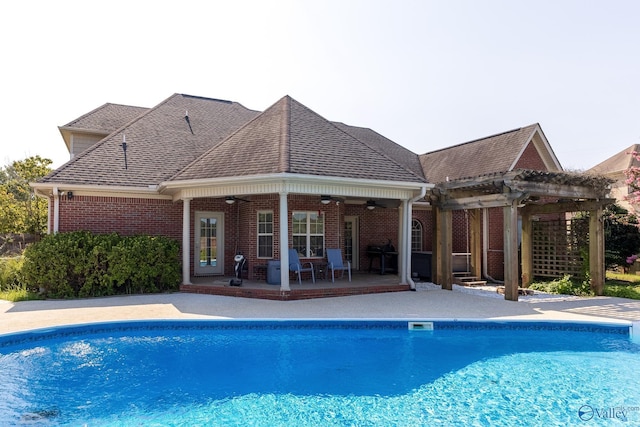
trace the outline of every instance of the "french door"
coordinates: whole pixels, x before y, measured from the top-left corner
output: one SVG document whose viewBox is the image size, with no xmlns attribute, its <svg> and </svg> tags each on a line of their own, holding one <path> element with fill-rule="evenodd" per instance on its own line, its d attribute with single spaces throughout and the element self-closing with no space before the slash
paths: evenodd
<svg viewBox="0 0 640 427">
<path fill-rule="evenodd" d="M 194 271 L 195 275 L 203 275 L 224 274 L 224 215 L 220 212 L 196 212 L 194 224 Z"/>
<path fill-rule="evenodd" d="M 359 252 L 358 217 L 354 216 L 345 216 L 344 229 L 344 238 L 345 256 L 346 260 L 350 261 L 353 270 L 359 270 Z"/>
</svg>

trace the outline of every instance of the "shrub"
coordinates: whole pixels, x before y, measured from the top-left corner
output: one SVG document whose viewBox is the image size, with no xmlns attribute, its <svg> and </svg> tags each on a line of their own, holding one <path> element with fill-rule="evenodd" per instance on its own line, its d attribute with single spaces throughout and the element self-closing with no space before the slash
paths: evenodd
<svg viewBox="0 0 640 427">
<path fill-rule="evenodd" d="M 24 254 L 23 276 L 27 283 L 38 286 L 48 297 L 59 298 L 102 296 L 135 292 L 162 292 L 176 289 L 180 279 L 180 266 L 178 258 L 179 247 L 177 242 L 164 237 L 142 236 L 123 237 L 116 234 L 94 235 L 88 232 L 73 232 L 46 236 L 41 241 L 27 247 Z"/>
<path fill-rule="evenodd" d="M 593 294 L 590 288 L 589 281 L 585 280 L 581 281 L 573 280 L 570 275 L 565 275 L 561 278 L 546 282 L 541 282 L 533 283 L 528 287 L 531 289 L 550 293 L 559 294 L 583 296 L 592 296 Z"/>
<path fill-rule="evenodd" d="M 23 257 L 13 257 L 11 258 L 0 258 L 0 292 L 18 286 L 22 286 L 22 278 L 21 271 L 23 264 Z"/>
<path fill-rule="evenodd" d="M 640 286 L 626 285 L 606 285 L 605 288 L 604 293 L 606 296 L 615 297 L 626 298 L 640 300 Z"/>
</svg>

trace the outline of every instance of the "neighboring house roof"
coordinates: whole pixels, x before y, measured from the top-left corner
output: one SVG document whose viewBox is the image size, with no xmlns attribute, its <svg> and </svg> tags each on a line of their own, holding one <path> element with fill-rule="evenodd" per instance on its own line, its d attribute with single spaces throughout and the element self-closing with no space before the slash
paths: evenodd
<svg viewBox="0 0 640 427">
<path fill-rule="evenodd" d="M 428 181 L 432 183 L 438 183 L 457 179 L 513 170 L 522 154 L 530 143 L 534 143 L 538 152 L 550 170 L 562 170 L 560 164 L 547 141 L 539 125 L 533 124 L 528 126 L 483 138 L 420 155 L 420 160 Z"/>
<path fill-rule="evenodd" d="M 380 136 L 369 130 L 332 123 L 290 97 L 286 96 L 196 160 L 170 180 L 174 181 L 195 180 L 239 176 L 285 173 L 364 179 L 412 182 L 425 182 L 421 171 L 414 171 L 418 161 L 417 155 Z"/>
<path fill-rule="evenodd" d="M 44 183 L 61 183 L 81 185 L 107 185 L 145 187 L 163 182 L 179 171 L 207 150 L 224 139 L 259 113 L 234 102 L 178 94 L 174 94 L 166 100 L 145 112 L 88 149 L 40 181 Z M 122 144 L 125 134 L 127 146 L 127 169 Z M 184 117 L 188 111 L 189 123 Z"/>
<path fill-rule="evenodd" d="M 640 167 L 640 162 L 631 153 L 635 152 L 640 154 L 640 144 L 634 144 L 624 150 L 623 150 L 593 167 L 586 171 L 587 173 L 608 175 L 617 174 L 622 174 L 631 167 Z"/>
</svg>

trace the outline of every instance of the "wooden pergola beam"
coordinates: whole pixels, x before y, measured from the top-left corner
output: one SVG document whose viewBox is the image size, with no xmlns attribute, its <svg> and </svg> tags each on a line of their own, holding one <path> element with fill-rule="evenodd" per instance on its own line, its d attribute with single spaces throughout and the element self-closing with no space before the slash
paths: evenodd
<svg viewBox="0 0 640 427">
<path fill-rule="evenodd" d="M 520 209 L 523 215 L 532 215 L 556 213 L 575 212 L 586 212 L 599 209 L 605 206 L 615 203 L 615 199 L 606 198 L 602 199 L 596 200 L 575 201 L 557 202 L 545 204 L 529 204 Z"/>
</svg>

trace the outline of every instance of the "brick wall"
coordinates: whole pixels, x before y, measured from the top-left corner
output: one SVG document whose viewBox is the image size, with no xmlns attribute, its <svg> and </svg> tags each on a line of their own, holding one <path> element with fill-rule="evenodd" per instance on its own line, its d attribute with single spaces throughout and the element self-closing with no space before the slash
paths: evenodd
<svg viewBox="0 0 640 427">
<path fill-rule="evenodd" d="M 116 232 L 123 235 L 147 234 L 152 235 L 163 235 L 176 239 L 181 239 L 182 210 L 182 202 L 175 203 L 167 200 L 132 198 L 101 197 L 93 196 L 79 196 L 75 195 L 71 200 L 61 196 L 60 201 L 59 232 L 81 231 L 90 231 L 94 233 L 105 233 Z"/>
</svg>

